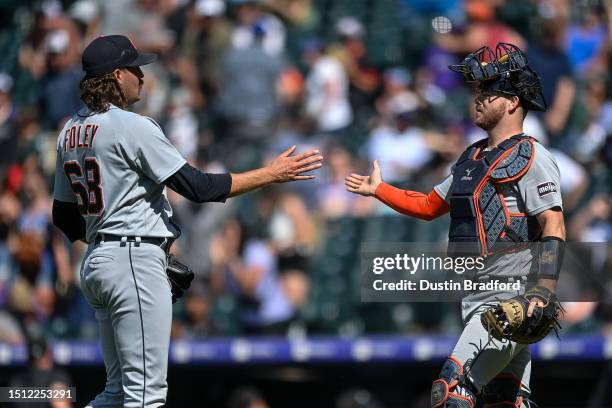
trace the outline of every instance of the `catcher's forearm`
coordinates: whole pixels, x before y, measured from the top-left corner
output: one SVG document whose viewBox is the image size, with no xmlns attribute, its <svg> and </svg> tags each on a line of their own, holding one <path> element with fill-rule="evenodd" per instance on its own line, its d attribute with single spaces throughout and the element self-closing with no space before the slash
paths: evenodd
<svg viewBox="0 0 612 408">
<path fill-rule="evenodd" d="M 546 236 L 541 239 L 538 258 L 538 279 L 544 281 L 551 280 L 556 281 L 559 277 L 564 256 L 565 243 L 561 238 L 554 236 Z"/>
<path fill-rule="evenodd" d="M 537 216 L 538 220 L 542 227 L 542 237 L 540 240 L 539 255 L 537 260 L 538 264 L 538 284 L 542 286 L 546 287 L 552 291 L 556 288 L 556 282 L 553 283 L 549 281 L 556 281 L 559 277 L 564 256 L 565 242 L 565 228 L 562 211 L 557 208 L 545 211 Z"/>
<path fill-rule="evenodd" d="M 267 167 L 260 168 L 242 173 L 231 173 L 232 182 L 229 197 L 237 196 L 272 183 L 275 181 L 274 177 Z"/>
<path fill-rule="evenodd" d="M 399 189 L 383 182 L 376 188 L 375 197 L 388 206 L 401 213 L 410 216 L 426 220 L 432 220 L 448 212 L 449 208 L 448 204 L 433 190 L 427 195 L 420 192 Z"/>
</svg>

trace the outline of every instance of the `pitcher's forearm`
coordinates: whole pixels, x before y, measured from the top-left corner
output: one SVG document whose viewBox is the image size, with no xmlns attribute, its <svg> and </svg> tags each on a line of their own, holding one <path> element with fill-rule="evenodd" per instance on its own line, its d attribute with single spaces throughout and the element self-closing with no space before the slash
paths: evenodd
<svg viewBox="0 0 612 408">
<path fill-rule="evenodd" d="M 264 167 L 241 173 L 230 173 L 232 181 L 229 197 L 237 196 L 275 182 L 275 179 L 271 171 L 267 167 Z"/>
</svg>

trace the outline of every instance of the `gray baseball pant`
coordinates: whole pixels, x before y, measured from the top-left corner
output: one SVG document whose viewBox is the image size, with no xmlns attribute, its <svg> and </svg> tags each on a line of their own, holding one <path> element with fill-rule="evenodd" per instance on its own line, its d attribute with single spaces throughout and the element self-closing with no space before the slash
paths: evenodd
<svg viewBox="0 0 612 408">
<path fill-rule="evenodd" d="M 94 309 L 99 328 L 101 344 L 107 377 L 105 389 L 85 408 L 110 408 L 123 407 L 127 408 L 164 407 L 167 391 L 167 372 L 172 310 L 170 285 L 166 275 L 167 260 L 165 251 L 160 247 L 152 244 L 142 243 L 100 242 L 89 246 L 81 268 L 81 287 L 87 301 Z"/>
<path fill-rule="evenodd" d="M 519 292 L 490 292 L 485 294 L 479 294 L 484 298 L 472 297 L 465 299 L 462 305 L 462 312 L 465 327 L 451 355 L 463 364 L 469 379 L 476 389 L 481 389 L 499 374 L 512 374 L 521 381 L 521 388 L 526 395 L 530 395 L 531 355 L 528 345 L 519 344 L 506 340 L 502 342 L 492 338 L 481 323 L 480 316 L 487 308 L 497 304 L 497 302 L 491 303 L 492 299 L 505 299 L 516 296 Z"/>
</svg>

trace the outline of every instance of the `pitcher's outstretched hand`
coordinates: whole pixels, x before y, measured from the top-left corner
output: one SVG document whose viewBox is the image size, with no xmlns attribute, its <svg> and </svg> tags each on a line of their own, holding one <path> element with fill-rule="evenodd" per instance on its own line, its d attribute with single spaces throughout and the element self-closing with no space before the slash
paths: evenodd
<svg viewBox="0 0 612 408">
<path fill-rule="evenodd" d="M 321 161 L 323 160 L 323 156 L 319 154 L 319 150 L 315 149 L 295 156 L 291 156 L 297 147 L 295 145 L 282 153 L 270 162 L 267 167 L 271 174 L 275 182 L 280 183 L 299 180 L 305 180 L 314 179 L 315 175 L 305 175 L 304 173 L 314 170 L 322 166 Z"/>
</svg>

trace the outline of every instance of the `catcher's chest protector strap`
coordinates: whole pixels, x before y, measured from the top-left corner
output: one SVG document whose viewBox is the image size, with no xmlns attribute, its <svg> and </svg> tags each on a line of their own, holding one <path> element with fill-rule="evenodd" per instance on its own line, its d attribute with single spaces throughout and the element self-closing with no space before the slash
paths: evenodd
<svg viewBox="0 0 612 408">
<path fill-rule="evenodd" d="M 474 408 L 475 401 L 474 394 L 470 391 L 465 382 L 463 365 L 457 360 L 450 356 L 442 367 L 439 379 L 433 382 L 431 393 L 431 408 Z"/>
<path fill-rule="evenodd" d="M 466 251 L 455 250 L 464 243 L 474 243 L 478 245 L 472 252 L 484 255 L 491 254 L 493 245 L 498 241 L 517 242 L 529 242 L 530 218 L 524 214 L 510 214 L 499 187 L 500 184 L 516 181 L 526 173 L 530 167 L 534 156 L 534 138 L 521 134 L 509 138 L 490 151 L 481 152 L 486 145 L 486 139 L 471 145 L 458 160 L 453 172 L 453 180 L 449 191 L 451 224 L 449 231 L 449 253 Z"/>
</svg>

